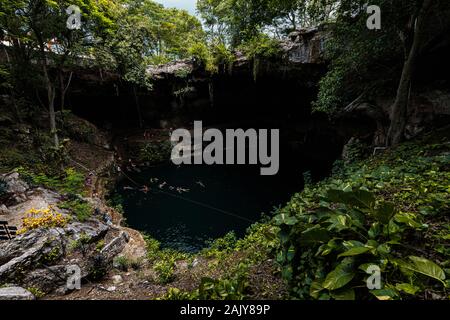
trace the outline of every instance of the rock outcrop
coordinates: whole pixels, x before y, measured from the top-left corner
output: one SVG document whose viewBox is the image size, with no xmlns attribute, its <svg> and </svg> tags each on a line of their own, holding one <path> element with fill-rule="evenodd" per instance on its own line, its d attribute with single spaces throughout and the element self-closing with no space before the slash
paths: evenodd
<svg viewBox="0 0 450 320">
<path fill-rule="evenodd" d="M 35 300 L 35 296 L 29 291 L 21 287 L 6 287 L 4 288 L 0 288 L 0 300 Z"/>
<path fill-rule="evenodd" d="M 62 293 L 67 293 L 67 280 L 72 274 L 69 270 L 79 270 L 80 278 L 100 278 L 112 265 L 113 259 L 124 250 L 129 239 L 128 234 L 120 227 L 112 224 L 104 207 L 98 199 L 86 199 L 93 205 L 95 209 L 90 218 L 85 221 L 79 221 L 68 212 L 61 210 L 69 219 L 69 223 L 63 227 L 47 228 L 37 228 L 20 235 L 9 241 L 3 241 L 0 245 L 0 286 L 6 284 L 14 286 L 0 294 L 0 300 L 3 296 L 10 299 L 31 297 L 25 292 L 16 287 L 35 288 L 44 293 L 56 291 Z M 2 206 L 2 218 L 12 226 L 21 227 L 20 221 L 24 216 L 27 209 L 34 208 L 44 208 L 50 205 L 57 207 L 62 198 L 58 193 L 42 188 L 32 188 L 22 180 L 17 172 L 0 176 L 6 184 L 6 193 L 2 197 L 2 201 L 7 204 Z"/>
</svg>

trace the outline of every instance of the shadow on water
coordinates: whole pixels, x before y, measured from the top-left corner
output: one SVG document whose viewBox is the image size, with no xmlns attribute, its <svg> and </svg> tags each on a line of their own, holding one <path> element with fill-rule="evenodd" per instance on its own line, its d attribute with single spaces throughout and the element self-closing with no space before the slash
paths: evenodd
<svg viewBox="0 0 450 320">
<path fill-rule="evenodd" d="M 177 166 L 170 163 L 156 167 L 148 168 L 141 172 L 126 173 L 139 184 L 148 186 L 150 190 L 146 193 L 139 190 L 127 179 L 122 180 L 117 186 L 117 192 L 122 196 L 127 224 L 134 228 L 145 232 L 161 242 L 162 247 L 172 248 L 189 252 L 194 252 L 202 249 L 208 240 L 224 236 L 228 232 L 233 231 L 239 236 L 243 236 L 248 226 L 261 219 L 261 213 L 270 214 L 273 208 L 286 203 L 293 193 L 301 190 L 303 181 L 301 170 L 280 170 L 279 174 L 274 176 L 260 176 L 260 166 L 241 166 L 217 165 L 213 166 L 201 165 Z"/>
</svg>

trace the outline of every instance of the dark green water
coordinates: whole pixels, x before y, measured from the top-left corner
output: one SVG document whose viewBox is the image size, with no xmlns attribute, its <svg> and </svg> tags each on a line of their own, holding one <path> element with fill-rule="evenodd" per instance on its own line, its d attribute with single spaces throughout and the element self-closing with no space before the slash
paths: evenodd
<svg viewBox="0 0 450 320">
<path fill-rule="evenodd" d="M 302 190 L 302 177 L 300 172 L 281 172 L 276 176 L 260 176 L 259 166 L 214 166 L 198 165 L 182 166 L 178 167 L 170 163 L 158 167 L 146 169 L 139 173 L 135 172 L 126 174 L 140 185 L 146 185 L 150 190 L 146 193 L 139 191 L 128 179 L 124 179 L 117 185 L 117 192 L 122 195 L 125 214 L 128 225 L 138 230 L 144 231 L 161 242 L 162 246 L 192 252 L 202 249 L 206 241 L 223 236 L 232 230 L 239 236 L 243 236 L 247 228 L 254 222 L 260 219 L 262 213 L 270 214 L 275 206 L 283 205 L 289 200 L 293 193 Z"/>
</svg>

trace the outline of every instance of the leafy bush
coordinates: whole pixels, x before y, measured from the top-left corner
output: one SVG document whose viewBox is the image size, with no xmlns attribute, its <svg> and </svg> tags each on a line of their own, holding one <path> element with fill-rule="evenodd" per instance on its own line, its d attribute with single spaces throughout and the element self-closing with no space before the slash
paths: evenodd
<svg viewBox="0 0 450 320">
<path fill-rule="evenodd" d="M 156 261 L 153 266 L 154 271 L 157 272 L 160 282 L 164 284 L 171 282 L 174 278 L 175 264 L 177 261 L 189 259 L 189 255 L 187 253 L 183 253 L 175 250 L 169 249 L 165 249 L 158 252 L 158 256 Z"/>
<path fill-rule="evenodd" d="M 229 253 L 234 250 L 236 246 L 237 240 L 235 233 L 233 231 L 228 233 L 224 236 L 224 237 L 213 240 L 215 241 L 210 241 L 208 248 L 203 250 L 203 254 L 208 257 L 218 257 L 225 254 Z"/>
<path fill-rule="evenodd" d="M 188 260 L 192 257 L 187 253 L 181 252 L 171 249 L 161 249 L 158 241 L 150 237 L 151 236 L 144 235 L 144 239 L 147 245 L 147 259 L 153 263 L 153 269 L 158 275 L 158 279 L 163 285 L 172 281 L 174 277 L 175 267 L 175 262 L 183 260 Z"/>
<path fill-rule="evenodd" d="M 198 289 L 191 292 L 182 291 L 176 288 L 170 288 L 166 295 L 162 298 L 168 300 L 244 300 L 247 296 L 249 288 L 248 277 L 248 265 L 244 264 L 240 264 L 235 271 L 234 276 L 228 279 L 226 278 L 222 279 L 202 278 Z"/>
<path fill-rule="evenodd" d="M 227 67 L 229 71 L 233 65 L 233 63 L 235 60 L 235 56 L 223 43 L 219 43 L 217 44 L 212 46 L 212 52 L 214 59 L 214 63 L 217 67 L 222 66 L 223 66 L 224 70 Z"/>
<path fill-rule="evenodd" d="M 84 175 L 72 168 L 67 168 L 64 172 L 62 176 L 49 176 L 44 173 L 35 174 L 35 173 L 20 166 L 17 170 L 24 180 L 32 185 L 36 185 L 43 186 L 47 188 L 55 190 L 62 193 L 80 194 L 84 194 Z"/>
<path fill-rule="evenodd" d="M 265 58 L 267 59 L 280 57 L 281 52 L 282 53 L 279 41 L 268 36 L 263 34 L 252 38 L 240 46 L 239 49 L 242 50 L 245 55 L 250 58 Z"/>
<path fill-rule="evenodd" d="M 128 271 L 128 270 L 130 266 L 129 259 L 128 259 L 124 256 L 119 256 L 114 259 L 113 266 L 117 269 L 124 272 Z"/>
<path fill-rule="evenodd" d="M 114 259 L 113 266 L 117 269 L 125 272 L 129 270 L 130 268 L 136 270 L 140 268 L 141 266 L 141 261 L 135 259 L 131 259 L 124 256 L 119 256 Z"/>
<path fill-rule="evenodd" d="M 374 158 L 345 167 L 341 173 L 314 186 L 308 187 L 300 194 L 295 195 L 285 208 L 280 209 L 273 222 L 280 227 L 279 237 L 282 247 L 277 256 L 277 260 L 283 267 L 283 275 L 290 283 L 292 296 L 304 299 L 366 299 L 372 297 L 380 299 L 398 299 L 422 295 L 424 291 L 433 292 L 438 296 L 445 297 L 445 288 L 449 285 L 447 268 L 450 264 L 450 250 L 441 244 L 448 239 L 449 222 L 444 217 L 449 210 L 450 198 L 448 190 L 449 166 L 448 143 L 424 144 L 419 141 L 406 144 L 380 158 Z M 380 267 L 382 278 L 382 288 L 378 290 L 369 290 L 366 283 L 369 266 Z M 426 250 L 419 249 L 426 245 Z"/>
<path fill-rule="evenodd" d="M 27 290 L 33 294 L 37 299 L 43 298 L 46 295 L 45 292 L 44 292 L 38 288 L 34 287 L 28 287 Z"/>
<path fill-rule="evenodd" d="M 77 117 L 70 111 L 66 110 L 58 114 L 60 122 L 59 126 L 63 128 L 64 135 L 74 140 L 84 142 L 95 144 L 96 140 L 96 132 L 97 130 L 95 126 L 87 121 Z"/>
<path fill-rule="evenodd" d="M 58 205 L 61 209 L 65 209 L 70 211 L 76 216 L 79 221 L 83 222 L 90 218 L 91 217 L 94 210 L 93 208 L 88 202 L 81 199 L 75 198 L 76 199 L 67 200 L 59 203 Z"/>
<path fill-rule="evenodd" d="M 188 50 L 188 54 L 195 59 L 195 60 L 198 64 L 203 66 L 207 71 L 212 72 L 216 72 L 216 67 L 214 64 L 214 60 L 211 52 L 206 44 L 202 42 L 196 42 L 190 46 Z"/>
<path fill-rule="evenodd" d="M 84 233 L 80 235 L 80 237 L 76 240 L 74 240 L 70 242 L 69 247 L 70 250 L 80 250 L 84 256 L 87 253 L 89 246 L 92 241 L 92 238 L 86 234 Z"/>
<path fill-rule="evenodd" d="M 151 164 L 158 164 L 165 161 L 168 161 L 170 158 L 172 150 L 172 146 L 170 142 L 166 141 L 167 142 L 154 143 L 156 142 L 148 143 L 140 150 L 139 160 L 143 162 L 148 162 Z"/>
</svg>

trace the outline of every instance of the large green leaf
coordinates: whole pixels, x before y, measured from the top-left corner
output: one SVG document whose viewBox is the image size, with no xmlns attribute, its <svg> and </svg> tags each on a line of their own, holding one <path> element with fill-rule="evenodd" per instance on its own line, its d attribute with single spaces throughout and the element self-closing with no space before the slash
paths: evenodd
<svg viewBox="0 0 450 320">
<path fill-rule="evenodd" d="M 374 194 L 370 192 L 365 190 L 360 189 L 355 191 L 354 192 L 354 199 L 359 203 L 358 206 L 362 208 L 366 208 L 369 209 L 374 207 L 375 203 L 375 198 Z"/>
<path fill-rule="evenodd" d="M 421 257 L 411 256 L 409 258 L 412 262 L 412 263 L 403 260 L 397 259 L 391 259 L 390 261 L 399 267 L 402 272 L 407 276 L 411 276 L 414 273 L 419 273 L 424 275 L 435 279 L 439 281 L 445 285 L 445 282 L 446 276 L 443 270 L 437 265 L 433 262 L 427 259 Z"/>
<path fill-rule="evenodd" d="M 372 290 L 369 292 L 374 295 L 378 300 L 393 300 L 400 297 L 399 296 L 398 294 L 395 290 L 387 288 L 388 289 Z"/>
<path fill-rule="evenodd" d="M 330 234 L 326 229 L 322 228 L 318 225 L 308 229 L 301 233 L 300 238 L 300 245 L 310 245 L 311 243 L 320 242 L 327 242 L 331 239 Z"/>
<path fill-rule="evenodd" d="M 388 224 L 393 216 L 395 215 L 396 211 L 395 206 L 393 203 L 387 202 L 382 202 L 379 207 L 375 210 L 374 209 L 373 214 L 378 221 L 384 224 Z"/>
<path fill-rule="evenodd" d="M 367 247 L 355 247 L 351 249 L 337 256 L 340 258 L 341 257 L 347 257 L 354 256 L 366 253 L 367 252 L 371 249 Z"/>
<path fill-rule="evenodd" d="M 339 289 L 343 287 L 347 284 L 354 278 L 355 274 L 352 264 L 344 261 L 339 265 L 332 271 L 328 274 L 325 280 L 322 285 L 325 289 L 334 290 Z"/>
<path fill-rule="evenodd" d="M 314 281 L 311 283 L 310 290 L 310 296 L 315 299 L 318 299 L 319 297 L 320 292 L 324 290 L 324 289 L 322 285 L 319 281 Z"/>
<path fill-rule="evenodd" d="M 420 257 L 414 256 L 410 256 L 409 259 L 413 262 L 415 267 L 415 271 L 440 281 L 444 283 L 443 281 L 447 278 L 444 272 L 438 265 L 431 261 L 427 259 Z"/>
<path fill-rule="evenodd" d="M 396 284 L 396 286 L 395 286 L 397 290 L 402 291 L 406 293 L 411 295 L 415 295 L 416 293 L 420 291 L 420 288 L 416 286 L 406 283 L 402 283 L 400 284 Z"/>
<path fill-rule="evenodd" d="M 296 217 L 290 216 L 284 213 L 282 213 L 274 217 L 275 223 L 278 225 L 295 225 L 298 221 Z"/>
<path fill-rule="evenodd" d="M 327 198 L 331 201 L 335 203 L 340 203 L 357 207 L 364 209 L 372 209 L 375 203 L 375 199 L 374 194 L 370 192 L 365 190 L 357 189 L 359 190 L 350 191 L 334 190 L 332 189 L 327 191 Z"/>
</svg>

